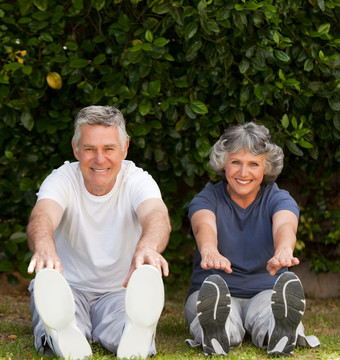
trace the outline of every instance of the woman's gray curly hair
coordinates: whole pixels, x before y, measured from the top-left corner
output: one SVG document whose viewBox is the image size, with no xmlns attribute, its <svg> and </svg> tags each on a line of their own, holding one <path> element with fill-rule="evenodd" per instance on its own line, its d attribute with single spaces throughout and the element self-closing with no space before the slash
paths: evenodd
<svg viewBox="0 0 340 360">
<path fill-rule="evenodd" d="M 219 175 L 225 180 L 225 172 L 226 154 L 233 154 L 245 149 L 251 151 L 249 152 L 256 156 L 262 154 L 264 155 L 265 165 L 265 174 L 262 182 L 266 184 L 273 184 L 283 168 L 284 153 L 282 149 L 271 141 L 271 137 L 268 130 L 265 126 L 257 124 L 253 122 L 249 122 L 241 125 L 236 125 L 229 127 L 211 149 L 209 165 Z"/>
<path fill-rule="evenodd" d="M 86 124 L 91 125 L 95 125 L 112 126 L 117 127 L 120 144 L 123 150 L 129 137 L 126 131 L 125 122 L 124 118 L 121 112 L 117 109 L 113 107 L 107 106 L 92 105 L 84 108 L 79 111 L 75 119 L 74 124 L 74 130 L 73 141 L 77 150 L 79 144 L 81 127 Z"/>
</svg>

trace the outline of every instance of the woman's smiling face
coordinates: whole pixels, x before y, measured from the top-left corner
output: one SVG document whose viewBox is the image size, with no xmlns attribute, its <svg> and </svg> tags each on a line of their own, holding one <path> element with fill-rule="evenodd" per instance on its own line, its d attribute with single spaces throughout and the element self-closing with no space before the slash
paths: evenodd
<svg viewBox="0 0 340 360">
<path fill-rule="evenodd" d="M 107 194 L 113 187 L 116 181 L 117 176 L 121 168 L 122 162 L 126 157 L 129 144 L 127 140 L 124 150 L 121 147 L 117 128 L 113 126 L 93 125 L 86 124 L 81 127 L 81 134 L 78 146 L 78 149 L 72 141 L 73 152 L 76 158 L 79 162 L 79 167 L 83 175 L 85 187 L 91 194 L 99 196 Z"/>
<path fill-rule="evenodd" d="M 224 168 L 226 177 L 228 183 L 227 190 L 232 200 L 240 206 L 244 208 L 251 204 L 254 201 L 259 190 L 265 173 L 265 160 L 263 154 L 258 155 L 254 155 L 245 149 L 233 154 L 227 154 Z"/>
</svg>

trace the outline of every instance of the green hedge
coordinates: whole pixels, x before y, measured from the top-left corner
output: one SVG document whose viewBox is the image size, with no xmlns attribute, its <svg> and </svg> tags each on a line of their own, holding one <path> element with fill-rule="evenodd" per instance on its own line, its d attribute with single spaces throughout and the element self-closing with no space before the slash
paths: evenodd
<svg viewBox="0 0 340 360">
<path fill-rule="evenodd" d="M 340 0 L 284 0 L 270 1 L 180 0 L 176 1 L 102 0 L 83 1 L 39 0 L 0 0 L 0 46 L 1 59 L 0 82 L 0 197 L 0 272 L 18 271 L 25 275 L 29 255 L 26 244 L 25 229 L 38 187 L 51 169 L 59 166 L 66 160 L 73 160 L 70 143 L 73 131 L 73 119 L 79 109 L 90 104 L 107 104 L 116 106 L 124 113 L 132 140 L 128 157 L 150 172 L 159 183 L 171 215 L 173 230 L 166 256 L 170 263 L 173 280 L 190 272 L 194 243 L 190 236 L 186 216 L 188 203 L 205 182 L 217 180 L 206 165 L 210 147 L 229 124 L 254 120 L 265 124 L 272 132 L 274 141 L 283 147 L 286 155 L 284 171 L 278 181 L 289 185 L 302 209 L 298 244 L 302 258 L 313 260 L 313 266 L 316 271 L 340 270 L 333 251 L 339 251 L 339 182 L 337 178 L 340 159 L 339 30 Z M 60 74 L 63 86 L 58 90 L 52 89 L 45 79 L 50 71 Z"/>
</svg>

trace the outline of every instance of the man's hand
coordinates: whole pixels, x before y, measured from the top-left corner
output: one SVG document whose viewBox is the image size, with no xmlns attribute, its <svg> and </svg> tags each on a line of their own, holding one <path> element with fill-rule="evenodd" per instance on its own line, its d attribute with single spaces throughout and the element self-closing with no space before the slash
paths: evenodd
<svg viewBox="0 0 340 360">
<path fill-rule="evenodd" d="M 294 257 L 292 249 L 290 247 L 286 247 L 276 251 L 275 255 L 267 262 L 267 270 L 270 274 L 270 275 L 274 276 L 278 270 L 285 266 L 289 267 L 300 264 L 298 258 Z"/>
<path fill-rule="evenodd" d="M 128 275 L 124 282 L 123 286 L 126 287 L 131 276 L 134 271 L 139 267 L 144 264 L 148 264 L 153 266 L 158 269 L 161 275 L 168 276 L 169 272 L 168 264 L 164 257 L 156 251 L 150 248 L 140 248 L 135 254 L 132 261 Z"/>
<path fill-rule="evenodd" d="M 60 259 L 55 251 L 55 249 L 45 249 L 42 251 L 37 251 L 33 254 L 27 270 L 28 273 L 31 274 L 35 271 L 37 273 L 44 268 L 49 268 L 57 270 L 58 272 L 62 274 L 63 270 L 62 265 Z"/>
</svg>

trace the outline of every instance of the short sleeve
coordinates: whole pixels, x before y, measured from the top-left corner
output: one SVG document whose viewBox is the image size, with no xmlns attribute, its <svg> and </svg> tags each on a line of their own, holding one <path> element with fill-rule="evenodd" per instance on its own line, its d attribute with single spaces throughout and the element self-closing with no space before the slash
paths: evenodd
<svg viewBox="0 0 340 360">
<path fill-rule="evenodd" d="M 216 192 L 212 185 L 209 182 L 201 191 L 200 193 L 195 196 L 192 200 L 189 205 L 188 217 L 191 219 L 192 215 L 196 212 L 200 210 L 209 210 L 215 213 L 216 215 L 216 211 L 217 203 L 218 201 Z"/>
</svg>

